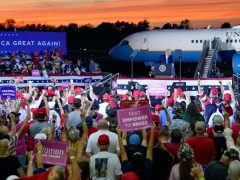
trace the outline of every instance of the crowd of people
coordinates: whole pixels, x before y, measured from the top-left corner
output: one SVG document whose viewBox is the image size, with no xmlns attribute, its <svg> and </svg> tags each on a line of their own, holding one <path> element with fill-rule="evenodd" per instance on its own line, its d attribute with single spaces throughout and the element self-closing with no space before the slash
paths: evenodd
<svg viewBox="0 0 240 180">
<path fill-rule="evenodd" d="M 61 49 L 56 49 L 50 53 L 50 51 L 36 52 L 32 53 L 32 55 L 28 55 L 23 52 L 17 53 L 13 52 L 8 56 L 0 56 L 0 73 L 5 75 L 12 74 L 31 75 L 33 70 L 38 70 L 42 74 L 49 75 L 58 74 L 77 75 L 88 72 L 93 73 L 100 73 L 101 71 L 99 64 L 94 61 L 93 59 L 89 60 L 89 64 L 84 64 L 82 60 L 79 58 L 75 60 L 69 59 L 63 56 Z"/>
<path fill-rule="evenodd" d="M 146 91 L 132 90 L 127 94 L 121 95 L 104 93 L 99 95 L 94 94 L 92 85 L 88 92 L 72 83 L 69 89 L 52 86 L 38 88 L 32 86 L 31 80 L 29 83 L 28 92 L 23 92 L 18 88 L 15 101 L 7 99 L 0 102 L 0 179 L 35 179 L 47 179 L 60 180 L 64 179 L 77 180 L 99 179 L 110 180 L 118 179 L 127 180 L 190 180 L 194 179 L 201 180 L 240 180 L 240 163 L 239 159 L 240 145 L 240 107 L 239 102 L 240 98 L 235 96 L 230 83 L 229 90 L 224 89 L 220 80 L 221 89 L 211 88 L 210 94 L 203 92 L 199 79 L 198 86 L 199 95 L 194 98 L 180 88 L 175 89 L 171 96 L 159 97 L 161 103 L 154 105 L 151 113 L 152 126 L 147 129 L 141 129 L 129 132 L 122 131 L 118 124 L 117 111 L 120 107 L 120 101 L 134 101 L 134 107 L 138 106 L 140 101 L 150 99 Z M 68 146 L 67 154 L 68 160 L 66 166 L 45 164 L 43 160 L 43 144 L 45 140 L 59 142 L 67 142 Z"/>
</svg>

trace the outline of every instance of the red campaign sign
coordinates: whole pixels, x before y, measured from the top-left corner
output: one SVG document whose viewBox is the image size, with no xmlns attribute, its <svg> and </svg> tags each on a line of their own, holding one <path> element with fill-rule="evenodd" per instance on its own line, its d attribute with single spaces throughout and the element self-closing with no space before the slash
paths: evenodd
<svg viewBox="0 0 240 180">
<path fill-rule="evenodd" d="M 42 154 L 43 158 L 43 162 L 44 164 L 48 164 L 57 165 L 66 166 L 67 162 L 67 149 L 68 145 L 67 143 L 55 141 L 41 140 L 42 145 L 43 149 Z M 36 150 L 37 142 L 38 142 L 36 139 L 35 143 L 34 152 L 36 158 L 36 154 L 37 148 Z"/>
<path fill-rule="evenodd" d="M 152 123 L 150 107 L 148 106 L 143 106 L 141 107 L 131 108 L 125 109 L 121 109 L 117 110 L 117 115 L 119 127 L 120 127 L 121 131 L 133 131 L 147 128 L 151 127 Z"/>
<path fill-rule="evenodd" d="M 130 108 L 145 106 L 149 105 L 149 100 L 137 100 L 139 101 L 135 100 L 131 101 L 132 100 L 121 100 L 120 103 L 120 107 L 121 109 Z"/>
</svg>

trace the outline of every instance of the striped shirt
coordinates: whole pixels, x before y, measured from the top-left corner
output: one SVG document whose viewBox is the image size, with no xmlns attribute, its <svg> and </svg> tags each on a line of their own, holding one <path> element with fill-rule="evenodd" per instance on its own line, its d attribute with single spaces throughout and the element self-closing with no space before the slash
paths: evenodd
<svg viewBox="0 0 240 180">
<path fill-rule="evenodd" d="M 18 134 L 16 134 L 16 135 L 10 138 L 10 155 L 16 155 L 16 147 L 18 139 Z"/>
</svg>

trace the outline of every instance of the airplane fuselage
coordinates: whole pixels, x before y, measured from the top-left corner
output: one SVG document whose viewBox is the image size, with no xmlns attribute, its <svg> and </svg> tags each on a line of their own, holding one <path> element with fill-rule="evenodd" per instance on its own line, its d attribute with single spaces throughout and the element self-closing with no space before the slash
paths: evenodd
<svg viewBox="0 0 240 180">
<path fill-rule="evenodd" d="M 133 60 L 136 62 L 155 62 L 159 61 L 159 56 L 164 53 L 166 49 L 171 49 L 174 62 L 179 62 L 180 60 L 183 62 L 197 62 L 200 60 L 203 48 L 204 41 L 209 41 L 210 45 L 209 44 L 210 49 L 212 48 L 214 39 L 221 41 L 221 45 L 217 55 L 217 61 L 224 61 L 232 59 L 232 56 L 238 51 L 240 51 L 240 29 L 228 28 L 230 29 L 209 29 L 187 30 L 156 30 L 140 32 L 130 35 L 123 39 L 118 45 L 111 49 L 110 53 L 110 57 L 117 60 L 124 61 L 129 61 Z M 179 55 L 179 51 L 176 50 L 181 50 L 181 55 Z"/>
</svg>

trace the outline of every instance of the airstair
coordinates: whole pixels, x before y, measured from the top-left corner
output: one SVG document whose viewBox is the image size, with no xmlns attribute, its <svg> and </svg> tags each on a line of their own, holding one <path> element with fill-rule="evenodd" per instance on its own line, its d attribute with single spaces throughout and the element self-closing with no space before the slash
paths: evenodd
<svg viewBox="0 0 240 180">
<path fill-rule="evenodd" d="M 199 71 L 201 79 L 202 78 L 208 78 L 209 71 L 211 71 L 211 64 L 213 59 L 214 51 L 215 50 L 210 49 L 212 50 L 209 50 L 207 55 L 203 60 L 202 66 L 201 67 Z"/>
<path fill-rule="evenodd" d="M 221 41 L 218 39 L 214 39 L 212 42 L 212 43 L 211 47 L 209 41 L 205 41 L 203 45 L 203 49 L 201 57 L 201 59 L 198 64 L 197 68 L 195 72 L 194 78 L 207 78 L 211 77 L 213 66 L 216 70 L 216 58 L 219 48 L 220 50 L 221 45 Z"/>
<path fill-rule="evenodd" d="M 99 91 L 104 92 L 109 92 L 109 91 L 111 92 L 114 87 L 112 87 L 113 85 L 113 83 L 111 82 L 115 81 L 116 81 L 116 80 L 119 76 L 121 74 L 117 73 L 115 74 L 109 73 L 105 75 L 104 75 L 102 79 L 92 84 L 89 84 L 87 87 L 86 85 L 84 90 L 87 91 L 89 91 L 90 85 L 94 88 L 98 88 L 102 89 Z"/>
</svg>

